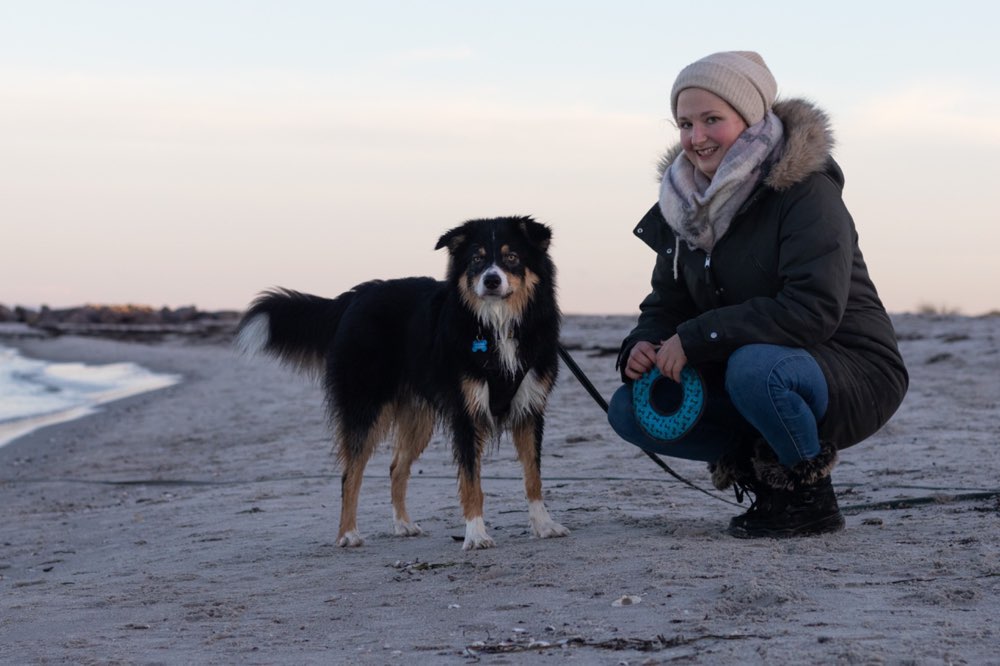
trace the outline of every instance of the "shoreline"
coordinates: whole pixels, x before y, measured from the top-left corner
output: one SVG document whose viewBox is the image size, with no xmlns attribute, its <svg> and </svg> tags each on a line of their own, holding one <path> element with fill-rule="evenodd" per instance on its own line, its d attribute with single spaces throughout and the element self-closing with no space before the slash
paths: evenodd
<svg viewBox="0 0 1000 666">
<path fill-rule="evenodd" d="M 82 364 L 75 362 L 55 362 L 23 356 L 15 348 L 4 345 L 4 339 L 0 336 L 0 350 L 9 349 L 14 351 L 13 361 L 19 360 L 33 365 L 30 372 L 31 378 L 24 380 L 25 384 L 44 387 L 44 395 L 50 400 L 65 389 L 72 387 L 71 405 L 54 408 L 36 404 L 20 415 L 12 415 L 6 412 L 0 422 L 0 447 L 41 428 L 82 418 L 99 410 L 104 404 L 143 393 L 162 389 L 182 381 L 179 376 L 151 373 L 141 366 L 132 364 L 126 367 L 128 373 L 113 380 L 98 380 L 96 374 L 108 368 L 108 364 Z M 59 378 L 60 371 L 69 365 L 74 366 L 69 377 Z M 49 376 L 54 371 L 56 376 Z"/>
<path fill-rule="evenodd" d="M 222 342 L 169 335 L 157 343 L 65 336 L 0 341 L 33 357 L 55 361 L 128 362 L 185 379 L 176 385 L 104 404 L 97 414 L 37 430 L 0 449 L 0 619 L 7 658 L 14 662 L 463 664 L 474 663 L 784 663 L 998 664 L 995 612 L 1000 605 L 1000 501 L 988 493 L 997 489 L 1000 319 L 909 315 L 895 318 L 912 379 L 910 394 L 889 425 L 869 440 L 844 451 L 833 478 L 842 507 L 854 507 L 841 534 L 789 541 L 732 539 L 723 533 L 730 516 L 741 511 L 679 485 L 611 432 L 600 409 L 565 368 L 550 401 L 542 459 L 543 488 L 549 512 L 572 531 L 566 538 L 542 540 L 530 536 L 520 466 L 507 437 L 483 459 L 486 518 L 498 548 L 466 553 L 454 539 L 464 531 L 449 444 L 438 433 L 416 464 L 410 486 L 409 511 L 427 534 L 412 538 L 393 537 L 386 446 L 379 450 L 366 470 L 358 522 L 367 544 L 355 550 L 335 546 L 340 481 L 317 385 L 269 361 L 245 359 Z M 568 316 L 562 341 L 604 396 L 618 387 L 613 358 L 603 351 L 616 345 L 632 318 Z M 701 486 L 711 487 L 703 464 L 671 460 L 677 471 Z"/>
</svg>

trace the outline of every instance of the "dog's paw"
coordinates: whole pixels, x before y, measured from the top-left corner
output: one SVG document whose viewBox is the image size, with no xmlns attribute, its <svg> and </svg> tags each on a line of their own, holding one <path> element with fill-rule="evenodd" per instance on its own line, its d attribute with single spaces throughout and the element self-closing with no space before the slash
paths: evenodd
<svg viewBox="0 0 1000 666">
<path fill-rule="evenodd" d="M 541 501 L 532 501 L 529 506 L 529 522 L 534 536 L 541 538 L 563 537 L 569 534 L 568 528 L 552 520 L 546 509 Z"/>
<path fill-rule="evenodd" d="M 463 543 L 463 550 L 474 550 L 492 548 L 496 546 L 492 538 L 487 534 L 485 524 L 481 516 L 467 521 L 465 539 Z"/>
<path fill-rule="evenodd" d="M 338 546 L 343 547 L 358 547 L 363 545 L 364 541 L 359 532 L 355 530 L 351 530 L 342 535 L 338 540 Z"/>
<path fill-rule="evenodd" d="M 475 539 L 471 539 L 467 537 L 463 543 L 463 550 L 472 550 L 487 549 L 496 547 L 495 541 L 487 535 Z"/>
<path fill-rule="evenodd" d="M 569 535 L 570 530 L 557 522 L 550 520 L 546 522 L 538 524 L 532 524 L 532 531 L 536 537 L 543 538 L 563 537 Z"/>
<path fill-rule="evenodd" d="M 423 531 L 418 524 L 410 522 L 398 520 L 394 520 L 394 534 L 398 536 L 415 536 L 422 535 Z"/>
</svg>

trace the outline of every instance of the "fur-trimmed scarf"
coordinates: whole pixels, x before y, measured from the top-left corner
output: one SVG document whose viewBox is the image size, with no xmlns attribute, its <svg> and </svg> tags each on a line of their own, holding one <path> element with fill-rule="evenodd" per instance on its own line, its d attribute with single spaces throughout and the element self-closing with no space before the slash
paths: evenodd
<svg viewBox="0 0 1000 666">
<path fill-rule="evenodd" d="M 716 242 L 726 231 L 733 219 L 744 203 L 781 155 L 784 134 L 782 121 L 770 110 L 763 120 L 745 130 L 729 148 L 713 178 L 709 179 L 694 166 L 682 152 L 665 169 L 661 183 L 659 205 L 664 218 L 679 239 L 684 239 L 689 245 L 710 253 Z"/>
</svg>

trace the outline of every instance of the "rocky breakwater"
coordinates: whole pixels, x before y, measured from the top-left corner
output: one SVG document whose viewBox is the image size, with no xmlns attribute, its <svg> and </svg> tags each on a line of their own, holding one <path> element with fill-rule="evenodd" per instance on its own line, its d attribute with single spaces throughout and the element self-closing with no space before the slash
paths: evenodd
<svg viewBox="0 0 1000 666">
<path fill-rule="evenodd" d="M 230 340 L 241 313 L 234 311 L 202 311 L 192 306 L 173 309 L 165 307 L 159 309 L 143 305 L 96 305 L 90 304 L 69 308 L 55 309 L 44 306 L 37 310 L 18 306 L 10 307 L 0 304 L 0 332 L 10 336 L 36 336 L 69 335 L 96 336 L 130 340 L 154 341 L 169 336 L 187 336 L 203 339 Z"/>
</svg>

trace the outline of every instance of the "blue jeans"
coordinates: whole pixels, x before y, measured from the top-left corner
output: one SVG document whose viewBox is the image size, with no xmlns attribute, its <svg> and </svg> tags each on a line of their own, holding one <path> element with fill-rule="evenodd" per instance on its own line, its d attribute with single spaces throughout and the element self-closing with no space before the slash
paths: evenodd
<svg viewBox="0 0 1000 666">
<path fill-rule="evenodd" d="M 611 426 L 623 439 L 644 449 L 667 456 L 710 462 L 717 460 L 724 454 L 757 438 L 763 438 L 773 450 L 782 464 L 788 468 L 800 461 L 814 458 L 820 451 L 818 424 L 828 407 L 828 386 L 822 371 L 813 357 L 803 349 L 766 344 L 752 344 L 736 349 L 720 373 L 702 372 L 706 385 L 706 407 L 699 422 L 680 439 L 668 442 L 650 437 L 638 424 L 632 402 L 632 384 L 625 384 L 615 392 L 609 405 L 608 419 Z"/>
</svg>

